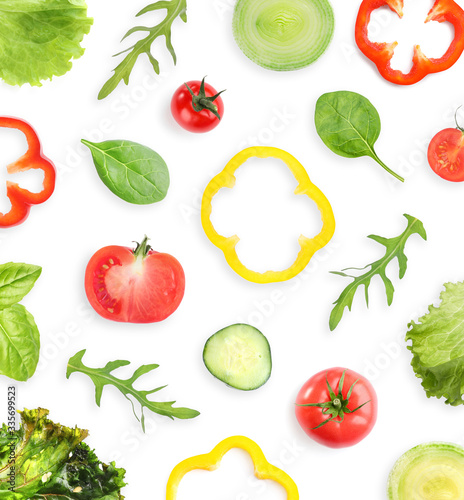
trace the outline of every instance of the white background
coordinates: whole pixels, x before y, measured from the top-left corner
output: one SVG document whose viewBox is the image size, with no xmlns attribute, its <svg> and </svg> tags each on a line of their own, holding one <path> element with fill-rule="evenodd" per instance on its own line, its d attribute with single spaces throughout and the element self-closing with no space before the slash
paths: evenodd
<svg viewBox="0 0 464 500">
<path fill-rule="evenodd" d="M 25 224 L 0 232 L 0 260 L 41 264 L 43 275 L 23 302 L 34 315 L 41 332 L 41 360 L 35 376 L 25 383 L 17 383 L 18 408 L 48 407 L 52 420 L 89 429 L 88 442 L 102 461 L 114 460 L 127 470 L 126 499 L 163 498 L 169 472 L 182 459 L 208 451 L 223 438 L 241 433 L 257 441 L 269 459 L 294 477 L 303 499 L 334 495 L 348 499 L 385 498 L 387 476 L 397 457 L 414 445 L 431 440 L 464 443 L 463 408 L 447 407 L 442 400 L 427 399 L 409 364 L 411 357 L 404 340 L 408 322 L 426 312 L 427 305 L 436 303 L 444 282 L 463 280 L 463 185 L 444 182 L 431 171 L 426 160 L 426 145 L 438 130 L 454 126 L 453 113 L 463 102 L 463 59 L 445 73 L 432 75 L 411 88 L 388 84 L 354 45 L 354 25 L 359 2 L 334 2 L 336 26 L 333 42 L 320 60 L 299 72 L 279 73 L 267 71 L 250 62 L 235 45 L 231 31 L 233 0 L 188 1 L 188 24 L 176 20 L 172 35 L 179 62 L 174 68 L 161 39 L 152 47 L 162 66 L 162 76 L 155 79 L 148 61 L 141 57 L 127 87 L 122 85 L 107 99 L 98 103 L 96 95 L 118 61 L 110 56 L 126 46 L 118 42 L 129 27 L 154 20 L 149 16 L 136 22 L 134 16 L 146 2 L 90 1 L 89 13 L 96 21 L 84 43 L 87 51 L 68 74 L 38 88 L 1 86 L 1 114 L 21 117 L 36 127 L 47 155 L 55 162 L 60 175 L 54 196 L 44 204 L 34 208 Z M 299 159 L 332 204 L 338 226 L 334 238 L 298 278 L 283 284 L 256 285 L 246 282 L 228 267 L 220 251 L 207 240 L 199 221 L 199 201 L 206 184 L 242 147 L 259 144 L 281 147 Z M 298 234 L 316 234 L 320 222 L 313 205 L 292 195 L 295 184 L 287 169 L 273 162 L 251 162 L 239 172 L 235 190 L 218 195 L 212 216 L 220 233 L 241 235 L 239 251 L 245 263 L 260 271 L 287 267 L 295 258 Z M 87 304 L 83 284 L 85 265 L 96 250 L 110 244 L 128 245 L 148 234 L 155 249 L 173 254 L 184 266 L 187 283 L 185 297 L 177 312 L 159 325 L 117 324 L 101 318 Z M 313 443 L 299 427 L 292 408 L 299 387 L 314 373 L 339 364 L 369 376 L 379 396 L 379 421 L 370 436 L 353 448 L 334 450 Z M 117 198 L 101 183 L 87 151 L 79 144 L 81 140 L 129 139 L 154 148 L 167 161 L 172 183 L 166 200 L 152 206 L 133 206 Z M 383 161 L 407 179 L 403 186 L 369 158 L 345 159 L 331 153 L 318 138 L 313 122 L 316 99 L 324 92 L 350 89 L 368 97 L 381 115 L 382 131 L 375 150 Z M 265 386 L 248 394 L 229 388 L 206 372 L 201 355 L 206 338 L 222 327 L 242 320 L 260 328 L 271 343 L 274 373 Z M 173 421 L 147 412 L 147 434 L 143 434 L 127 400 L 111 386 L 104 389 L 101 408 L 96 407 L 92 381 L 79 373 L 65 379 L 67 359 L 85 347 L 87 365 L 98 368 L 115 359 L 128 359 L 133 364 L 118 375 L 127 376 L 142 363 L 159 363 L 161 367 L 136 385 L 145 389 L 168 384 L 157 396 L 200 411 L 202 415 L 191 421 Z M 393 305 L 388 309 L 382 283 L 374 282 L 370 290 L 370 308 L 366 310 L 362 289 L 334 333 L 327 328 L 332 303 L 349 281 L 328 271 L 371 263 L 383 253 L 381 246 L 365 238 L 372 233 L 392 238 L 406 228 L 405 212 L 422 219 L 428 235 L 427 243 L 416 234 L 407 242 L 408 269 L 403 281 L 398 281 L 396 262 L 388 269 L 396 290 Z M 285 499 L 282 489 L 248 482 L 252 467 L 242 453 L 234 451 L 227 455 L 220 473 L 191 473 L 182 484 L 177 498 L 210 500 Z M 204 77 L 219 91 L 226 87 L 224 121 L 211 133 L 196 136 L 179 128 L 170 115 L 169 102 L 174 90 L 185 81 Z M 421 38 L 420 28 L 431 1 L 408 0 L 417 8 L 414 26 L 393 22 L 394 17 L 383 13 L 373 26 L 372 39 L 393 39 L 401 26 L 405 26 L 404 61 L 410 60 L 412 44 Z M 432 28 L 424 34 L 423 48 L 428 56 L 441 56 L 450 41 L 450 30 Z M 21 153 L 20 135 L 10 144 L 11 133 L 0 131 L 5 165 Z M 2 378 L 0 399 L 6 421 L 6 388 L 12 381 Z"/>
</svg>

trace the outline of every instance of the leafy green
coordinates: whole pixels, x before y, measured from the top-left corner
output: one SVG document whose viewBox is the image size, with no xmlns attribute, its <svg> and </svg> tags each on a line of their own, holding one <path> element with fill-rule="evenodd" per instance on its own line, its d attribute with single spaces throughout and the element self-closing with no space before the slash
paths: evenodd
<svg viewBox="0 0 464 500">
<path fill-rule="evenodd" d="M 446 403 L 455 406 L 464 404 L 464 308 L 464 282 L 444 284 L 445 290 L 440 293 L 441 304 L 437 307 L 429 306 L 429 312 L 420 318 L 417 323 L 412 321 L 408 324 L 409 330 L 406 335 L 406 340 L 413 343 L 407 348 L 414 354 L 411 364 L 417 377 L 422 379 L 422 385 L 426 391 L 427 397 L 446 398 Z"/>
<path fill-rule="evenodd" d="M 134 142 L 122 140 L 115 140 L 98 143 L 93 143 L 86 140 L 81 141 L 90 149 L 98 174 L 105 185 L 116 195 L 127 202 L 137 204 L 151 204 L 162 200 L 166 196 L 170 183 L 169 172 L 166 164 L 159 154 L 149 148 Z"/>
<path fill-rule="evenodd" d="M 331 313 L 329 323 L 330 330 L 334 330 L 342 318 L 346 306 L 351 312 L 351 308 L 354 296 L 359 286 L 364 285 L 365 289 L 365 298 L 368 306 L 368 288 L 372 278 L 376 275 L 380 276 L 385 285 L 388 305 L 391 305 L 393 300 L 394 288 L 392 283 L 386 275 L 386 269 L 389 263 L 396 258 L 398 259 L 399 269 L 399 278 L 402 279 L 405 274 L 407 266 L 407 258 L 404 252 L 406 242 L 412 234 L 418 234 L 425 240 L 427 239 L 425 230 L 421 221 L 409 215 L 404 214 L 408 222 L 407 227 L 403 233 L 396 237 L 392 238 L 385 238 L 375 235 L 369 235 L 368 237 L 386 247 L 385 255 L 376 261 L 362 268 L 349 268 L 345 269 L 340 272 L 331 272 L 341 276 L 353 278 L 353 280 L 343 291 L 337 300 L 334 302 L 335 306 Z M 370 269 L 360 276 L 353 276 L 342 272 L 352 269 L 363 270 L 368 268 Z"/>
<path fill-rule="evenodd" d="M 40 335 L 32 315 L 27 311 L 25 307 L 19 304 L 16 304 L 8 308 L 0 310 L 0 374 L 5 375 L 19 381 L 25 381 L 33 375 L 38 364 L 40 347 Z"/>
<path fill-rule="evenodd" d="M 42 269 L 39 266 L 21 263 L 10 263 L 12 262 L 0 265 L 0 309 L 11 306 L 21 300 L 30 292 L 41 273 Z"/>
<path fill-rule="evenodd" d="M 90 448 L 82 442 L 88 435 L 88 431 L 77 428 L 70 428 L 54 423 L 47 418 L 48 410 L 40 408 L 35 410 L 24 410 L 21 414 L 22 423 L 19 429 L 12 433 L 5 423 L 0 430 L 0 499 L 21 500 L 123 500 L 120 491 L 124 484 L 124 469 L 117 469 L 113 462 L 109 465 L 101 463 Z M 14 493 L 9 490 L 10 446 L 14 447 L 15 486 Z"/>
<path fill-rule="evenodd" d="M 381 125 L 378 112 L 368 99 L 361 95 L 350 91 L 338 91 L 324 94 L 317 100 L 315 115 L 315 123 L 317 132 L 326 146 L 335 153 L 343 157 L 352 158 L 367 156 L 371 157 L 387 171 L 403 183 L 404 179 L 387 167 L 379 158 L 374 150 L 374 145 L 380 135 Z"/>
<path fill-rule="evenodd" d="M 156 39 L 161 36 L 165 36 L 165 40 L 167 48 L 176 64 L 177 58 L 171 40 L 171 31 L 172 25 L 176 18 L 180 17 L 182 21 L 187 22 L 187 5 L 186 0 L 162 0 L 149 5 L 140 11 L 136 16 L 137 17 L 149 12 L 166 9 L 166 16 L 160 23 L 153 27 L 136 26 L 129 30 L 124 36 L 122 41 L 134 33 L 147 32 L 147 36 L 143 38 L 127 49 L 114 55 L 118 56 L 124 53 L 129 52 L 118 66 L 114 70 L 114 75 L 105 83 L 98 96 L 99 100 L 106 98 L 110 94 L 111 94 L 122 80 L 127 86 L 133 68 L 139 56 L 143 54 L 147 55 L 152 66 L 156 74 L 159 74 L 159 63 L 154 57 L 151 52 L 151 46 Z"/>
<path fill-rule="evenodd" d="M 71 58 L 78 59 L 85 51 L 80 45 L 84 37 L 90 30 L 93 20 L 87 17 L 87 7 L 84 0 L 0 0 L 0 77 L 7 83 L 12 85 L 28 83 L 39 87 L 42 80 L 50 79 L 54 76 L 61 76 L 72 68 Z"/>
<path fill-rule="evenodd" d="M 133 411 L 137 419 L 141 422 L 144 433 L 145 431 L 144 415 L 143 411 L 145 407 L 154 412 L 166 416 L 170 418 L 187 419 L 193 418 L 199 415 L 198 411 L 187 408 L 172 407 L 175 401 L 167 402 L 155 402 L 148 399 L 147 396 L 160 390 L 166 387 L 166 385 L 148 391 L 136 390 L 133 385 L 139 377 L 159 367 L 157 364 L 143 365 L 136 370 L 130 378 L 125 380 L 116 377 L 110 373 L 120 367 L 125 366 L 131 363 L 125 360 L 118 360 L 107 363 L 105 367 L 96 369 L 87 367 L 83 364 L 82 359 L 86 351 L 85 349 L 75 354 L 68 362 L 66 375 L 67 379 L 73 372 L 80 372 L 89 376 L 95 385 L 96 388 L 95 397 L 97 405 L 100 406 L 103 389 L 105 385 L 113 385 L 131 402 Z M 141 419 L 137 417 L 132 399 L 128 397 L 130 395 L 141 404 Z"/>
</svg>

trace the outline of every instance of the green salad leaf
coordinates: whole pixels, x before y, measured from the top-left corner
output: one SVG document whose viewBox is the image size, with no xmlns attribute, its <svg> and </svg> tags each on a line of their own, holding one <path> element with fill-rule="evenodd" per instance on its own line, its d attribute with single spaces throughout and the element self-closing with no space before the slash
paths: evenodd
<svg viewBox="0 0 464 500">
<path fill-rule="evenodd" d="M 19 429 L 13 432 L 5 423 L 0 430 L 0 499 L 23 500 L 123 500 L 120 490 L 124 485 L 124 469 L 116 468 L 114 463 L 107 465 L 100 462 L 93 451 L 82 442 L 87 436 L 88 432 L 77 427 L 71 428 L 57 424 L 48 419 L 48 410 L 39 408 L 35 410 L 25 410 L 20 412 L 22 421 Z M 14 492 L 10 491 L 10 451 L 14 448 Z"/>
<path fill-rule="evenodd" d="M 177 407 L 173 407 L 175 401 L 167 402 L 153 402 L 146 397 L 166 387 L 166 385 L 147 391 L 141 390 L 137 390 L 132 386 L 142 375 L 150 372 L 160 366 L 156 364 L 143 365 L 138 368 L 129 379 L 123 380 L 114 376 L 111 372 L 120 367 L 129 365 L 131 362 L 124 360 L 118 360 L 109 362 L 102 368 L 89 368 L 83 364 L 82 359 L 86 351 L 85 349 L 75 354 L 68 362 L 66 375 L 67 379 L 73 372 L 80 372 L 90 377 L 96 388 L 95 397 L 97 405 L 100 406 L 101 398 L 104 386 L 108 385 L 112 385 L 118 389 L 131 403 L 134 414 L 141 423 L 145 433 L 145 420 L 143 411 L 145 407 L 151 411 L 170 418 L 187 419 L 193 418 L 199 415 L 198 411 L 187 408 Z M 135 411 L 134 405 L 130 396 L 140 403 L 141 407 L 141 418 L 139 419 Z"/>
<path fill-rule="evenodd" d="M 155 203 L 165 198 L 170 184 L 169 172 L 166 164 L 161 156 L 150 148 L 134 142 L 123 140 L 114 140 L 97 143 L 93 143 L 84 139 L 80 141 L 90 149 L 98 175 L 106 186 L 116 195 L 127 202 L 141 205 Z"/>
<path fill-rule="evenodd" d="M 464 404 L 464 296 L 464 282 L 444 284 L 445 289 L 440 295 L 441 303 L 436 307 L 432 305 L 428 308 L 429 312 L 423 316 L 419 318 L 417 322 L 411 321 L 408 326 L 410 328 L 406 335 L 406 340 L 412 342 L 407 348 L 414 354 L 411 364 L 417 377 L 422 379 L 422 385 L 426 392 L 427 397 L 446 398 L 445 403 L 454 406 Z"/>
<path fill-rule="evenodd" d="M 22 300 L 32 289 L 42 270 L 39 266 L 21 263 L 9 263 L 0 265 L 0 309 L 11 306 Z"/>
<path fill-rule="evenodd" d="M 118 66 L 114 69 L 114 74 L 103 86 L 98 96 L 99 100 L 106 98 L 109 94 L 113 92 L 118 85 L 123 80 L 127 86 L 133 68 L 140 55 L 146 54 L 156 74 L 160 73 L 159 63 L 154 57 L 151 52 L 152 45 L 157 38 L 161 36 L 165 37 L 166 46 L 176 64 L 177 58 L 171 40 L 171 30 L 173 22 L 179 17 L 182 21 L 187 22 L 187 4 L 186 0 L 161 0 L 147 6 L 136 15 L 137 17 L 156 10 L 166 9 L 166 16 L 160 23 L 153 27 L 137 26 L 133 27 L 124 35 L 123 40 L 135 33 L 148 33 L 145 38 L 140 39 L 132 46 L 114 55 L 117 56 L 129 52 Z"/>
<path fill-rule="evenodd" d="M 370 156 L 389 173 L 402 182 L 405 180 L 384 164 L 377 155 L 374 149 L 374 145 L 380 135 L 381 125 L 379 114 L 376 109 L 368 99 L 358 93 L 347 91 L 337 91 L 330 93 L 323 94 L 316 103 L 315 122 L 317 133 L 328 148 L 338 155 L 349 158 L 355 158 L 363 156 Z"/>
<path fill-rule="evenodd" d="M 340 276 L 352 278 L 353 280 L 343 291 L 337 300 L 334 302 L 335 306 L 331 313 L 329 323 L 330 330 L 334 330 L 339 323 L 346 307 L 351 311 L 352 303 L 357 290 L 362 284 L 364 287 L 366 303 L 368 306 L 368 289 L 372 278 L 376 275 L 380 276 L 385 286 L 388 306 L 390 306 L 393 300 L 394 290 L 393 284 L 386 275 L 386 269 L 389 263 L 396 258 L 399 265 L 399 279 L 403 278 L 407 268 L 407 258 L 404 252 L 406 242 L 412 234 L 418 234 L 425 240 L 427 239 L 425 230 L 420 220 L 405 213 L 404 216 L 408 222 L 407 227 L 403 233 L 396 237 L 392 238 L 386 238 L 375 235 L 370 235 L 367 237 L 386 247 L 385 255 L 376 261 L 362 268 L 349 268 L 345 269 L 340 272 L 331 272 Z M 349 270 L 363 270 L 368 269 L 366 272 L 359 276 L 354 276 L 343 272 Z"/>
<path fill-rule="evenodd" d="M 38 364 L 40 348 L 40 335 L 33 317 L 22 304 L 16 304 L 8 308 L 0 310 L 0 374 L 4 375 L 19 381 L 25 381 L 31 377 L 34 373 Z"/>
<path fill-rule="evenodd" d="M 89 33 L 93 20 L 87 16 L 87 7 L 84 0 L 0 0 L 0 78 L 10 85 L 20 85 L 27 83 L 36 86 L 40 86 L 43 80 L 50 79 L 54 76 L 61 76 L 70 70 L 72 66 L 71 59 L 76 59 L 83 55 L 84 51 L 80 44 L 85 34 Z"/>
</svg>

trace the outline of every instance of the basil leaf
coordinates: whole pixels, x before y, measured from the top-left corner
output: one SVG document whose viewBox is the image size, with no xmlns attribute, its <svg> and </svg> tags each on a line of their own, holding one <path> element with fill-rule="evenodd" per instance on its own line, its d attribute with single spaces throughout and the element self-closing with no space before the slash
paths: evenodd
<svg viewBox="0 0 464 500">
<path fill-rule="evenodd" d="M 0 374 L 4 375 L 19 381 L 25 381 L 33 375 L 36 369 L 39 358 L 40 342 L 39 332 L 32 315 L 27 311 L 25 307 L 19 304 L 16 304 L 0 311 Z"/>
<path fill-rule="evenodd" d="M 315 115 L 315 123 L 317 132 L 326 146 L 335 153 L 343 157 L 354 158 L 365 156 L 371 157 L 387 171 L 403 183 L 404 179 L 394 172 L 381 161 L 374 150 L 374 145 L 380 135 L 381 125 L 378 112 L 368 99 L 361 95 L 350 91 L 338 91 L 324 94 L 317 100 Z"/>
<path fill-rule="evenodd" d="M 155 203 L 165 198 L 169 187 L 169 173 L 165 162 L 157 153 L 149 148 L 134 142 L 123 140 L 106 141 L 101 143 L 93 143 L 83 139 L 82 143 L 89 147 L 99 176 L 105 185 L 116 195 L 127 202 L 141 205 Z"/>
<path fill-rule="evenodd" d="M 30 292 L 41 273 L 42 268 L 35 265 L 20 263 L 11 263 L 0 264 L 0 310 L 17 303 L 21 300 Z"/>
</svg>

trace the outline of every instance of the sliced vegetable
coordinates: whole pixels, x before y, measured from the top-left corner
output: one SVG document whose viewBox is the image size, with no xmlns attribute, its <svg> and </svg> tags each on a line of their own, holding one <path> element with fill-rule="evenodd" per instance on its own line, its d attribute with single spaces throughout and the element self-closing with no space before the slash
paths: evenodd
<svg viewBox="0 0 464 500">
<path fill-rule="evenodd" d="M 427 397 L 446 398 L 446 403 L 455 406 L 464 404 L 464 384 L 464 347 L 463 343 L 464 333 L 464 282 L 448 283 L 444 285 L 445 289 L 440 295 L 441 304 L 437 307 L 429 306 L 429 312 L 420 318 L 417 322 L 411 321 L 408 326 L 410 328 L 406 335 L 406 340 L 413 342 L 407 348 L 414 354 L 411 364 L 417 377 L 422 378 L 422 385 L 426 392 Z"/>
<path fill-rule="evenodd" d="M 147 391 L 137 390 L 132 386 L 141 376 L 159 367 L 157 364 L 143 365 L 138 368 L 129 379 L 124 380 L 116 377 L 110 373 L 119 367 L 129 365 L 131 362 L 124 360 L 118 360 L 109 362 L 102 368 L 90 368 L 84 365 L 82 361 L 86 349 L 80 351 L 70 358 L 68 362 L 66 375 L 67 379 L 73 372 L 80 372 L 90 377 L 96 388 L 95 397 L 97 405 L 100 406 L 101 398 L 104 386 L 111 385 L 115 387 L 130 401 L 129 395 L 141 404 L 141 418 L 138 417 L 133 406 L 134 414 L 141 423 L 144 433 L 145 431 L 145 417 L 143 411 L 146 408 L 155 413 L 166 416 L 170 418 L 187 419 L 193 418 L 199 415 L 198 411 L 187 408 L 173 407 L 175 401 L 167 402 L 155 402 L 148 399 L 147 396 L 167 387 L 163 386 Z"/>
<path fill-rule="evenodd" d="M 220 442 L 211 452 L 186 459 L 179 463 L 172 471 L 169 477 L 166 490 L 166 500 L 175 500 L 177 497 L 177 492 L 180 482 L 187 473 L 196 470 L 201 470 L 214 471 L 219 467 L 222 459 L 225 454 L 232 449 L 238 448 L 247 452 L 253 461 L 254 467 L 254 473 L 257 478 L 261 480 L 269 479 L 278 483 L 285 489 L 287 496 L 287 500 L 299 500 L 298 488 L 290 476 L 280 469 L 270 464 L 267 460 L 259 446 L 252 440 L 244 436 L 232 436 Z"/>
<path fill-rule="evenodd" d="M 324 94 L 317 100 L 315 115 L 315 122 L 317 133 L 328 148 L 338 155 L 349 158 L 356 158 L 364 156 L 370 156 L 389 173 L 402 182 L 404 182 L 403 178 L 394 172 L 381 161 L 374 149 L 374 145 L 380 134 L 381 126 L 379 114 L 370 101 L 360 94 L 348 91 L 338 91 Z"/>
<path fill-rule="evenodd" d="M 80 44 L 85 35 L 89 33 L 93 20 L 87 16 L 87 6 L 85 0 L 13 0 L 15 1 L 1 1 L 0 12 L 1 21 L 0 26 L 0 78 L 10 85 L 21 85 L 25 83 L 35 86 L 41 86 L 41 81 L 63 75 L 72 68 L 71 59 L 76 59 L 83 55 L 84 51 Z"/>
<path fill-rule="evenodd" d="M 257 64 L 268 69 L 280 71 L 296 70 L 307 66 L 317 60 L 326 50 L 332 39 L 334 28 L 334 15 L 330 3 L 326 0 L 238 0 L 235 7 L 233 21 L 233 31 L 236 42 L 247 57 Z"/>
<path fill-rule="evenodd" d="M 7 172 L 10 174 L 32 170 L 42 170 L 44 174 L 43 189 L 37 193 L 22 188 L 16 183 L 7 180 L 7 195 L 11 203 L 11 208 L 9 212 L 5 214 L 0 214 L 0 227 L 8 227 L 17 225 L 23 222 L 28 217 L 31 206 L 45 202 L 53 193 L 55 186 L 56 173 L 55 168 L 52 162 L 42 154 L 42 148 L 38 137 L 34 129 L 26 122 L 18 118 L 0 117 L 0 128 L 10 128 L 19 130 L 25 135 L 28 146 L 27 152 L 17 160 L 7 166 Z"/>
<path fill-rule="evenodd" d="M 189 81 L 178 88 L 174 94 L 171 101 L 171 112 L 174 118 L 179 125 L 190 132 L 201 133 L 208 132 L 218 125 L 224 113 L 224 105 L 220 94 L 225 91 L 218 92 L 210 85 L 205 82 L 205 78 L 201 81 Z"/>
<path fill-rule="evenodd" d="M 124 140 L 116 140 L 94 143 L 83 139 L 81 142 L 87 146 L 90 150 L 99 176 L 105 185 L 118 197 L 130 203 L 143 205 L 158 202 L 165 198 L 170 184 L 169 172 L 166 164 L 160 155 L 151 149 L 138 143 Z"/>
<path fill-rule="evenodd" d="M 390 474 L 388 482 L 388 500 L 458 500 L 464 498 L 464 448 L 451 443 L 432 442 L 419 445 L 409 450 L 399 458 Z"/>
<path fill-rule="evenodd" d="M 318 373 L 309 379 L 301 388 L 296 398 L 295 411 L 298 422 L 307 435 L 319 443 L 332 448 L 339 448 L 353 446 L 366 437 L 374 427 L 377 417 L 377 396 L 372 384 L 364 377 L 354 371 L 342 368 L 333 368 Z"/>
<path fill-rule="evenodd" d="M 408 85 L 416 83 L 429 74 L 443 71 L 451 67 L 460 57 L 464 49 L 464 12 L 458 4 L 452 0 L 436 0 L 428 14 L 425 23 L 433 21 L 451 23 L 454 29 L 454 38 L 445 54 L 439 58 L 427 58 L 418 44 L 414 47 L 413 63 L 410 72 L 405 74 L 399 70 L 394 70 L 391 66 L 391 61 L 398 42 L 388 43 L 378 43 L 370 41 L 368 35 L 368 28 L 372 12 L 377 9 L 386 6 L 401 18 L 403 14 L 404 0 L 363 0 L 358 13 L 355 32 L 356 43 L 365 56 L 375 63 L 380 73 L 386 80 L 399 85 Z"/>
<path fill-rule="evenodd" d="M 183 298 L 185 286 L 185 277 L 181 264 L 170 254 L 154 252 L 148 244 L 147 236 L 133 251 L 131 248 L 113 245 L 101 248 L 92 257 L 87 266 L 85 274 L 85 291 L 90 304 L 99 315 L 107 319 L 120 322 L 141 323 L 151 323 L 164 320 L 177 309 Z"/>
<path fill-rule="evenodd" d="M 269 378 L 271 374 L 272 364 L 270 347 L 266 338 L 258 329 L 246 324 L 233 324 L 217 332 L 208 339 L 204 347 L 203 356 L 204 363 L 211 374 L 231 387 L 242 390 L 253 390 L 262 386 Z"/>
<path fill-rule="evenodd" d="M 127 86 L 129 82 L 130 75 L 139 56 L 143 54 L 146 54 L 156 74 L 160 73 L 159 63 L 154 57 L 151 52 L 152 45 L 157 38 L 161 36 L 165 37 L 166 46 L 171 55 L 175 65 L 177 60 L 171 39 L 171 30 L 173 22 L 179 17 L 183 22 L 187 23 L 187 4 L 186 0 L 161 0 L 147 6 L 136 15 L 137 17 L 147 13 L 163 9 L 166 9 L 166 17 L 158 24 L 150 28 L 143 26 L 136 26 L 132 28 L 124 35 L 123 40 L 135 33 L 148 33 L 145 38 L 142 38 L 129 48 L 122 51 L 114 56 L 118 56 L 127 52 L 128 53 L 118 66 L 114 69 L 114 74 L 105 84 L 98 95 L 98 99 L 103 99 L 113 92 L 118 85 L 123 80 Z"/>
<path fill-rule="evenodd" d="M 124 500 L 120 490 L 125 486 L 124 478 L 125 470 L 115 466 L 114 461 L 107 465 L 99 461 L 95 454 L 83 441 L 88 436 L 88 431 L 77 428 L 69 428 L 53 422 L 47 418 L 48 410 L 40 408 L 34 410 L 25 410 L 21 412 L 21 427 L 13 431 L 10 425 L 4 424 L 0 430 L 0 498 L 12 500 L 51 500 L 55 499 L 76 500 Z M 10 477 L 14 478 L 13 492 L 10 489 Z"/>
<path fill-rule="evenodd" d="M 457 123 L 457 110 L 455 116 L 456 128 L 447 128 L 437 133 L 433 138 L 428 147 L 428 160 L 429 164 L 435 173 L 444 179 L 449 181 L 458 182 L 464 181 L 464 129 Z"/>
<path fill-rule="evenodd" d="M 335 221 L 330 203 L 321 191 L 311 182 L 305 169 L 292 155 L 280 149 L 269 147 L 251 147 L 242 151 L 232 158 L 223 170 L 210 181 L 203 194 L 201 206 L 201 220 L 203 228 L 209 240 L 223 252 L 227 262 L 232 269 L 243 278 L 249 281 L 257 283 L 265 283 L 285 281 L 294 277 L 306 267 L 314 253 L 326 245 L 333 236 L 335 229 Z M 226 237 L 218 234 L 211 222 L 212 200 L 219 190 L 224 187 L 231 188 L 235 185 L 236 179 L 234 175 L 236 170 L 251 157 L 267 158 L 271 157 L 280 159 L 287 165 L 298 182 L 295 194 L 305 195 L 315 202 L 321 214 L 323 225 L 320 233 L 312 239 L 308 238 L 302 235 L 298 238 L 301 249 L 293 265 L 284 271 L 269 271 L 261 273 L 250 270 L 244 266 L 238 257 L 235 247 L 240 239 L 237 235 Z"/>
<path fill-rule="evenodd" d="M 407 268 L 407 258 L 404 252 L 406 242 L 412 234 L 419 234 L 425 241 L 427 238 L 425 230 L 421 221 L 407 214 L 404 214 L 408 222 L 407 227 L 403 233 L 396 237 L 392 238 L 386 238 L 375 235 L 370 235 L 367 237 L 386 247 L 385 255 L 376 261 L 362 268 L 347 268 L 339 272 L 331 272 L 344 277 L 354 278 L 353 280 L 343 291 L 337 300 L 334 302 L 335 306 L 331 313 L 329 322 L 330 330 L 334 330 L 340 321 L 343 315 L 346 306 L 350 312 L 354 296 L 359 286 L 364 285 L 366 302 L 368 307 L 368 288 L 373 277 L 378 274 L 384 283 L 386 291 L 388 305 L 390 306 L 393 300 L 394 288 L 392 283 L 386 275 L 386 268 L 391 261 L 397 258 L 399 266 L 399 279 L 403 278 Z M 361 270 L 369 268 L 365 273 L 359 276 L 354 276 L 343 272 L 349 270 Z"/>
</svg>

